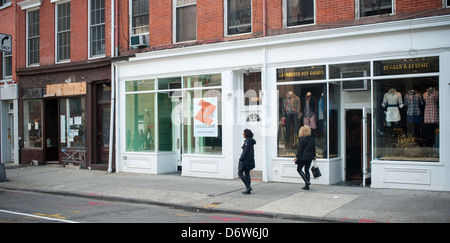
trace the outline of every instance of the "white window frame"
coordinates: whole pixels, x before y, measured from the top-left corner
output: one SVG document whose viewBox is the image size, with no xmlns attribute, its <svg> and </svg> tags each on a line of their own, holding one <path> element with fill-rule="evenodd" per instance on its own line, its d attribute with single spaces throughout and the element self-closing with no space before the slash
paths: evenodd
<svg viewBox="0 0 450 243">
<path fill-rule="evenodd" d="M 62 4 L 71 3 L 71 1 L 69 0 L 65 1 L 57 0 L 53 0 L 50 2 L 55 3 L 56 3 L 55 6 L 55 63 L 67 63 L 71 61 L 70 57 L 69 59 L 67 59 L 59 60 L 58 55 L 59 54 L 58 49 L 58 6 Z M 72 5 L 71 8 L 70 16 L 72 19 Z M 71 57 L 70 53 L 71 51 L 69 47 L 69 54 Z M 72 44 L 73 43 L 70 43 L 70 48 Z M 72 24 L 72 20 L 71 18 L 71 22 Z M 71 28 L 70 31 L 68 32 L 71 32 Z"/>
<path fill-rule="evenodd" d="M 40 61 L 39 59 L 37 63 L 30 64 L 29 59 L 29 12 L 38 11 L 40 15 L 40 8 L 39 7 L 35 8 L 29 9 L 26 11 L 26 66 L 29 67 L 33 67 L 40 66 Z M 39 30 L 39 34 L 37 38 L 38 38 L 40 42 L 40 27 Z M 40 56 L 40 45 L 39 48 L 39 53 L 38 53 Z M 40 20 L 39 22 L 39 27 L 40 25 Z M 40 17 L 39 15 L 39 19 Z"/>
<path fill-rule="evenodd" d="M 287 9 L 288 6 L 287 1 L 289 0 L 283 0 L 282 5 L 283 23 L 283 27 L 286 28 L 295 28 L 307 26 L 316 25 L 316 4 L 316 0 L 313 0 L 313 7 L 314 17 L 313 23 L 308 24 L 304 24 L 292 26 L 288 26 L 288 22 Z"/>
<path fill-rule="evenodd" d="M 89 0 L 88 3 L 88 47 L 88 58 L 91 59 L 101 58 L 106 56 L 106 0 L 105 1 L 104 11 L 105 17 L 105 21 L 101 24 L 91 25 L 91 12 L 92 14 L 91 4 L 93 0 Z M 91 28 L 99 26 L 103 24 L 105 33 L 104 32 L 105 38 L 105 50 L 103 54 L 95 55 L 94 56 L 91 52 L 92 39 L 91 41 Z"/>
<path fill-rule="evenodd" d="M 197 0 L 195 0 L 195 3 L 190 3 L 178 6 L 177 5 L 177 0 L 173 0 L 173 30 L 172 28 L 173 34 L 173 43 L 182 43 L 193 42 L 197 40 L 198 24 L 197 20 L 196 23 L 196 35 L 195 33 L 196 38 L 192 40 L 182 41 L 177 42 L 177 17 L 176 19 L 177 13 L 177 8 L 187 7 L 190 6 L 197 5 Z M 188 1 L 190 0 L 185 0 Z"/>
<path fill-rule="evenodd" d="M 228 34 L 228 0 L 224 0 L 224 35 L 227 36 L 232 36 L 247 35 L 252 34 L 254 29 L 253 26 L 253 0 L 251 0 L 251 31 L 246 33 L 234 34 Z"/>
<path fill-rule="evenodd" d="M 0 52 L 1 62 L 1 80 L 11 80 L 12 78 L 13 70 L 12 65 L 12 51 L 7 55 L 8 52 Z M 9 57 L 11 58 L 11 75 L 6 76 L 5 73 L 6 68 L 6 64 L 5 60 L 8 56 Z"/>
</svg>

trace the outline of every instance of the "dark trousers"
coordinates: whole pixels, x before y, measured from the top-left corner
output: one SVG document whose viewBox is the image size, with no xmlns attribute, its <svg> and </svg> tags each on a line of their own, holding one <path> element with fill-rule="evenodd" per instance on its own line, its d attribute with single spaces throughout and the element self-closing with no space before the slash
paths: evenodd
<svg viewBox="0 0 450 243">
<path fill-rule="evenodd" d="M 310 172 L 309 172 L 312 161 L 313 160 L 299 160 L 297 166 L 297 170 L 299 174 L 305 182 L 305 184 L 309 185 L 310 183 Z M 305 172 L 302 171 L 303 167 L 305 168 Z"/>
<path fill-rule="evenodd" d="M 250 170 L 238 170 L 238 175 L 241 179 L 245 185 L 247 189 L 251 188 L 250 185 L 251 185 Z"/>
</svg>

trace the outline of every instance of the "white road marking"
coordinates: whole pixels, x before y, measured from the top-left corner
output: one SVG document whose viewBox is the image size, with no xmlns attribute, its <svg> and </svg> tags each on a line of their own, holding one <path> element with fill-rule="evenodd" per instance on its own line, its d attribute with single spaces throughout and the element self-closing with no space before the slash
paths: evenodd
<svg viewBox="0 0 450 243">
<path fill-rule="evenodd" d="M 66 223 L 79 223 L 79 222 L 67 220 L 54 218 L 47 217 L 41 216 L 30 214 L 23 213 L 11 211 L 5 210 L 1 210 L 0 208 L 0 212 L 2 212 L 12 214 L 20 215 L 25 216 L 38 218 L 43 219 L 49 220 L 58 221 Z"/>
</svg>

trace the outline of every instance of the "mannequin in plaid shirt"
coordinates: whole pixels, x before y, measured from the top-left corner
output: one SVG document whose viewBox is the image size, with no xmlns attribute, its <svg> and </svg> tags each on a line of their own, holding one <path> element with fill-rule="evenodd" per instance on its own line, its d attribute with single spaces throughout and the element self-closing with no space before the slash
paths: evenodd
<svg viewBox="0 0 450 243">
<path fill-rule="evenodd" d="M 405 96 L 405 106 L 407 106 L 407 113 L 406 111 L 407 116 L 408 130 L 410 130 L 412 126 L 413 127 L 415 137 L 419 136 L 419 125 L 422 121 L 421 116 L 422 112 L 421 111 L 420 106 L 424 104 L 424 102 L 422 98 L 422 95 L 414 90 L 410 90 Z"/>
</svg>

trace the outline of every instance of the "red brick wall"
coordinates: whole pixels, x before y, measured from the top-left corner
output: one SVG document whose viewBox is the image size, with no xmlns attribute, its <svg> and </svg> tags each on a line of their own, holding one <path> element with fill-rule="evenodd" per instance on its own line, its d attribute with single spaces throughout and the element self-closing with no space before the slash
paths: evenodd
<svg viewBox="0 0 450 243">
<path fill-rule="evenodd" d="M 159 0 L 155 1 L 150 1 L 149 8 L 149 22 L 150 28 L 149 32 L 150 46 L 155 46 L 168 45 L 172 43 L 172 1 L 168 0 L 164 1 Z M 123 16 L 128 16 L 129 12 L 125 12 Z M 122 28 L 128 30 L 130 28 Z M 122 2 L 128 2 L 127 0 Z"/>
<path fill-rule="evenodd" d="M 88 35 L 88 1 L 71 1 L 71 62 L 83 61 L 89 59 L 88 44 L 89 40 Z M 56 4 L 49 1 L 42 1 L 40 8 L 40 66 L 52 65 L 55 64 L 56 57 L 55 48 L 55 8 Z M 26 11 L 21 10 L 21 6 L 17 6 L 17 14 L 18 38 L 18 47 L 19 51 L 18 56 L 18 68 L 26 67 Z M 107 0 L 105 3 L 105 56 L 111 56 L 111 12 L 111 0 Z"/>
<path fill-rule="evenodd" d="M 224 35 L 224 1 L 216 0 L 205 0 L 201 1 L 197 1 L 197 40 L 221 39 Z"/>
<path fill-rule="evenodd" d="M 437 9 L 442 7 L 442 0 L 397 0 L 396 3 L 396 14 L 413 13 L 429 10 L 433 9 Z"/>
<path fill-rule="evenodd" d="M 334 1 L 320 0 L 316 0 L 316 24 L 325 24 L 337 22 L 350 21 L 355 19 L 355 0 L 344 0 Z"/>
</svg>

